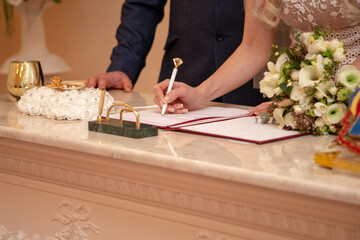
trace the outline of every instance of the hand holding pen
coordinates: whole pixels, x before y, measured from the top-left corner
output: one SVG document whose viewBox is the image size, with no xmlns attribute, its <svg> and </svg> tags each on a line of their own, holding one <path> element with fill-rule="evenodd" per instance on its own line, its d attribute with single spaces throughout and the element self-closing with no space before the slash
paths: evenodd
<svg viewBox="0 0 360 240">
<path fill-rule="evenodd" d="M 174 64 L 174 68 L 172 72 L 171 79 L 170 77 L 170 82 L 168 86 L 166 94 L 167 94 L 172 90 L 175 80 L 178 69 L 179 66 L 184 63 L 183 62 L 182 59 L 178 58 L 174 58 L 173 60 Z M 164 115 L 168 105 L 165 101 L 164 104 L 162 108 L 161 115 Z"/>
<path fill-rule="evenodd" d="M 182 82 L 178 82 L 174 81 L 177 72 L 178 71 L 174 69 L 172 76 L 173 81 L 167 79 L 155 85 L 153 89 L 155 95 L 154 102 L 159 106 L 164 115 L 166 111 L 173 113 L 180 114 L 186 113 L 190 110 L 193 110 L 203 105 L 206 101 L 199 97 L 201 94 L 201 90 L 197 87 L 192 87 Z M 176 68 L 182 64 L 181 59 L 173 59 L 175 67 Z"/>
</svg>

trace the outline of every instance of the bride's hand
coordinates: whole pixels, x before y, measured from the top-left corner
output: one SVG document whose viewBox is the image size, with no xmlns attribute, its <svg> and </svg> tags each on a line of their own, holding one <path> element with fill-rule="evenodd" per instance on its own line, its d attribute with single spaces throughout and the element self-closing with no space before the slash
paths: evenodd
<svg viewBox="0 0 360 240">
<path fill-rule="evenodd" d="M 153 90 L 155 94 L 154 101 L 161 109 L 165 103 L 168 103 L 167 107 L 167 111 L 173 113 L 186 113 L 190 110 L 194 109 L 199 106 L 196 103 L 196 99 L 197 93 L 196 88 L 191 87 L 185 83 L 179 82 L 174 82 L 173 89 L 169 93 L 165 95 L 170 81 L 171 80 L 167 79 L 159 83 L 154 86 Z"/>
<path fill-rule="evenodd" d="M 249 114 L 253 114 L 257 115 L 261 113 L 267 113 L 269 107 L 272 102 L 270 101 L 266 102 L 264 102 L 252 108 L 248 109 Z"/>
</svg>

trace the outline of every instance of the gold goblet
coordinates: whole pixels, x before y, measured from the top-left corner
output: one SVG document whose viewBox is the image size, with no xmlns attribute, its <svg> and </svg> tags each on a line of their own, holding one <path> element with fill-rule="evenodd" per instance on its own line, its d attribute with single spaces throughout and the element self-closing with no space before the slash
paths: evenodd
<svg viewBox="0 0 360 240">
<path fill-rule="evenodd" d="M 12 96 L 19 100 L 26 90 L 28 90 L 36 86 L 42 86 L 44 83 L 44 79 L 42 70 L 41 65 L 39 61 L 12 61 L 10 64 L 8 76 L 7 81 L 7 89 L 11 96 Z"/>
</svg>

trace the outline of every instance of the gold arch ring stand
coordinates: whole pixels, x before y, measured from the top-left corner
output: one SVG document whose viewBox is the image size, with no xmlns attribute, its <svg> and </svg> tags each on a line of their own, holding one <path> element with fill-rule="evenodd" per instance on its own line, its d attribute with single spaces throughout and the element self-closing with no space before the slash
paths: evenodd
<svg viewBox="0 0 360 240">
<path fill-rule="evenodd" d="M 88 121 L 88 127 L 89 131 L 99 132 L 109 134 L 128 137 L 137 139 L 142 138 L 154 136 L 158 136 L 158 128 L 154 126 L 140 123 L 140 115 L 134 108 L 127 104 L 123 103 L 115 103 L 110 106 L 107 111 L 106 117 L 104 120 L 101 116 L 103 108 L 106 90 L 104 88 L 101 93 L 99 108 L 99 114 L 96 121 Z M 120 110 L 120 120 L 112 119 L 109 117 L 111 109 L 118 106 L 125 107 Z M 123 121 L 123 112 L 133 112 L 137 121 L 135 123 Z"/>
</svg>

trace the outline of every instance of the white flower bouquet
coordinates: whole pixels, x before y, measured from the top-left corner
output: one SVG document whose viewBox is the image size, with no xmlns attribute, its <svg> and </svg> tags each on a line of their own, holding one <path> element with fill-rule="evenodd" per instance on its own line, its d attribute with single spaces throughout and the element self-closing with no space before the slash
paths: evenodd
<svg viewBox="0 0 360 240">
<path fill-rule="evenodd" d="M 295 35 L 296 44 L 289 48 L 281 50 L 276 46 L 273 47 L 273 54 L 270 62 L 267 63 L 268 71 L 264 73 L 264 77 L 260 82 L 260 91 L 273 101 L 268 110 L 268 114 L 263 115 L 264 119 L 271 117 L 278 123 L 281 129 L 294 130 L 298 130 L 306 132 L 310 132 L 315 135 L 333 134 L 337 134 L 341 128 L 341 120 L 345 115 L 348 105 L 349 99 L 356 88 L 360 86 L 360 71 L 351 65 L 344 65 L 338 70 L 341 63 L 345 58 L 345 51 L 343 47 L 343 43 L 334 38 L 332 41 L 325 40 L 329 32 L 317 30 L 318 31 L 302 33 L 296 30 Z"/>
<path fill-rule="evenodd" d="M 63 90 L 58 90 L 46 87 L 34 87 L 33 89 L 27 90 L 17 103 L 17 108 L 19 112 L 34 116 L 42 116 L 50 119 L 65 120 L 90 120 L 95 119 L 98 114 L 101 90 L 92 88 L 85 88 L 78 90 L 71 90 L 67 91 Z M 114 103 L 114 98 L 107 92 L 106 92 L 104 104 L 103 108 L 103 112 L 106 112 L 109 107 Z"/>
</svg>

